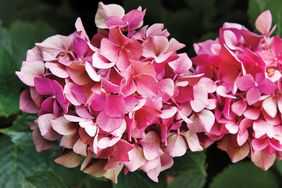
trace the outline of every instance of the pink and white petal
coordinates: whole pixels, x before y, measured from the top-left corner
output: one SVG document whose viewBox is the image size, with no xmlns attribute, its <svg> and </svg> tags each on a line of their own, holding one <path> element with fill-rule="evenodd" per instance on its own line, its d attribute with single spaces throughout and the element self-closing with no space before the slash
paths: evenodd
<svg viewBox="0 0 282 188">
<path fill-rule="evenodd" d="M 121 18 L 125 13 L 124 9 L 119 5 L 115 4 L 112 4 L 106 5 L 101 2 L 99 2 L 98 7 L 97 14 L 96 12 L 95 19 L 95 23 L 98 28 L 106 29 L 107 28 L 106 21 L 111 17 L 116 17 Z"/>
<path fill-rule="evenodd" d="M 259 118 L 261 111 L 260 109 L 254 108 L 249 108 L 242 114 L 247 118 L 253 120 L 255 120 Z"/>
<path fill-rule="evenodd" d="M 276 116 L 277 112 L 277 102 L 272 98 L 274 97 L 269 97 L 265 99 L 262 104 L 263 109 L 265 110 L 267 114 L 273 118 Z"/>
<path fill-rule="evenodd" d="M 73 134 L 77 131 L 78 127 L 78 126 L 69 121 L 63 116 L 59 117 L 55 119 L 51 120 L 51 125 L 53 129 L 54 130 L 58 133 L 62 135 L 69 135 Z"/>
<path fill-rule="evenodd" d="M 172 117 L 177 113 L 178 109 L 176 107 L 172 106 L 172 107 L 162 110 L 162 112 L 159 117 L 163 119 L 167 119 Z"/>
<path fill-rule="evenodd" d="M 255 122 L 254 120 L 253 127 L 254 131 L 255 135 L 254 133 L 255 138 L 259 138 L 264 135 L 267 134 L 268 129 L 268 125 L 266 121 L 262 120 L 256 120 Z"/>
<path fill-rule="evenodd" d="M 99 69 L 108 69 L 114 66 L 115 64 L 115 62 L 110 62 L 104 57 L 97 52 L 93 54 L 92 57 L 92 66 Z"/>
<path fill-rule="evenodd" d="M 261 34 L 266 35 L 267 35 L 271 28 L 272 20 L 271 12 L 269 10 L 265 10 L 267 11 L 262 12 L 258 17 L 255 22 L 255 26 L 256 28 Z"/>
<path fill-rule="evenodd" d="M 233 113 L 234 113 L 239 116 L 242 116 L 245 111 L 246 111 L 247 107 L 247 103 L 245 101 L 241 100 L 240 101 L 236 101 L 232 104 L 231 108 Z"/>
<path fill-rule="evenodd" d="M 58 133 L 57 133 L 53 130 L 51 125 L 51 121 L 57 117 L 53 114 L 45 114 L 40 116 L 39 117 L 37 121 L 38 125 L 38 127 L 42 136 L 46 139 L 52 141 L 57 140 L 59 137 Z"/>
<path fill-rule="evenodd" d="M 136 145 L 135 146 L 132 150 L 128 152 L 129 160 L 129 162 L 124 162 L 124 164 L 129 171 L 133 172 L 135 171 L 145 164 L 146 160 L 143 154 L 142 148 Z"/>
<path fill-rule="evenodd" d="M 50 70 L 52 74 L 60 78 L 65 78 L 69 77 L 69 75 L 67 71 L 66 70 L 65 66 L 62 65 L 57 63 L 50 62 L 46 62 L 45 65 L 46 68 Z"/>
<path fill-rule="evenodd" d="M 198 138 L 197 134 L 192 131 L 188 130 L 190 131 L 187 131 L 183 133 L 180 134 L 184 135 L 185 138 L 188 144 L 189 149 L 194 152 L 198 151 L 202 151 L 203 149 L 203 148 L 200 144 L 199 138 Z"/>
<path fill-rule="evenodd" d="M 100 82 L 101 80 L 101 76 L 97 74 L 97 73 L 90 63 L 86 62 L 85 65 L 85 69 L 91 79 L 95 82 Z"/>
<path fill-rule="evenodd" d="M 207 110 L 203 109 L 205 110 L 202 110 L 199 114 L 198 112 L 198 116 L 204 128 L 207 132 L 210 132 L 212 127 L 213 126 L 215 121 L 215 117 L 213 113 L 211 111 Z"/>
<path fill-rule="evenodd" d="M 171 134 L 170 136 L 169 134 L 167 148 L 169 154 L 173 157 L 183 156 L 186 152 L 188 148 L 186 143 L 184 139 L 181 135 L 177 134 Z"/>
<path fill-rule="evenodd" d="M 174 94 L 174 83 L 172 79 L 167 78 L 165 79 L 164 79 L 159 82 L 158 83 L 158 90 L 159 94 L 163 97 L 164 100 L 167 100 L 171 98 Z"/>
</svg>

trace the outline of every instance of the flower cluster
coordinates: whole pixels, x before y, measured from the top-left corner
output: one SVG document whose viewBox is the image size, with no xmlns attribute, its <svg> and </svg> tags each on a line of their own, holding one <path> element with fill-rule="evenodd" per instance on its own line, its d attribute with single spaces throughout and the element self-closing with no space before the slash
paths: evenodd
<svg viewBox="0 0 282 188">
<path fill-rule="evenodd" d="M 270 37 L 274 30 L 275 26 L 271 29 L 272 19 L 270 11 L 265 11 L 256 20 L 255 25 L 260 34 L 253 33 L 241 25 L 233 23 L 225 23 L 219 31 L 219 37 L 215 40 L 209 40 L 194 45 L 197 56 L 192 59 L 196 67 L 195 73 L 203 73 L 215 82 L 217 86 L 216 92 L 213 97 L 217 102 L 217 106 L 214 112 L 216 120 L 210 131 L 204 133 L 208 140 L 213 141 L 219 140 L 218 147 L 227 152 L 233 162 L 239 161 L 249 156 L 256 165 L 266 170 L 274 163 L 276 158 L 282 159 L 282 121 L 281 117 L 282 109 L 282 80 L 281 76 L 282 70 L 282 39 L 277 36 Z"/>
<path fill-rule="evenodd" d="M 17 75 L 29 88 L 21 93 L 20 100 L 20 109 L 24 112 L 38 114 L 38 119 L 31 125 L 33 139 L 38 152 L 56 147 L 61 149 L 55 162 L 70 168 L 80 166 L 83 172 L 99 177 L 103 176 L 117 183 L 117 177 L 121 170 L 125 173 L 142 170 L 154 181 L 158 181 L 159 173 L 173 166 L 173 157 L 183 156 L 187 150 L 200 151 L 218 141 L 218 147 L 227 152 L 234 163 L 249 156 L 256 165 L 267 170 L 277 158 L 282 159 L 282 141 L 282 78 L 282 38 L 270 36 L 276 27 L 271 28 L 271 15 L 269 11 L 264 12 L 256 19 L 256 28 L 261 34 L 253 33 L 240 24 L 226 23 L 221 27 L 217 40 L 209 40 L 194 45 L 197 56 L 191 60 L 186 53 L 178 53 L 185 45 L 170 37 L 163 24 L 154 24 L 150 26 L 143 26 L 145 11 L 140 7 L 127 13 L 120 5 L 100 3 L 94 20 L 99 31 L 90 39 L 85 30 L 79 17 L 75 23 L 76 31 L 69 36 L 57 35 L 48 38 L 27 52 L 27 57 Z"/>
<path fill-rule="evenodd" d="M 100 3 L 95 19 L 98 32 L 90 39 L 86 33 L 80 19 L 75 22 L 76 31 L 68 36 L 56 35 L 48 38 L 27 52 L 26 60 L 22 64 L 21 70 L 16 73 L 22 82 L 30 87 L 20 95 L 20 109 L 24 112 L 38 114 L 38 118 L 31 127 L 33 131 L 32 135 L 37 151 L 43 151 L 59 145 L 62 149 L 55 162 L 71 168 L 80 165 L 83 172 L 96 176 L 103 176 L 116 182 L 118 175 L 122 170 L 126 173 L 142 169 L 152 180 L 158 181 L 158 173 L 173 166 L 173 157 L 182 156 L 189 149 L 194 152 L 203 150 L 196 132 L 201 131 L 210 132 L 215 120 L 212 110 L 216 108 L 216 100 L 209 96 L 216 91 L 216 85 L 210 78 L 206 78 L 201 74 L 194 74 L 191 60 L 186 53 L 176 53 L 185 46 L 173 38 L 169 39 L 169 33 L 161 23 L 142 27 L 145 10 L 139 8 L 126 13 L 122 7 L 114 4 L 106 5 Z"/>
</svg>

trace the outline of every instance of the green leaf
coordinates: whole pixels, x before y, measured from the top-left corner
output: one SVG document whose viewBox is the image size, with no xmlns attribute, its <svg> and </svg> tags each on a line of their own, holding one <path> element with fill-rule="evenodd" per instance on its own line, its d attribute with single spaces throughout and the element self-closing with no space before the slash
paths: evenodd
<svg viewBox="0 0 282 188">
<path fill-rule="evenodd" d="M 276 167 L 280 173 L 281 177 L 282 175 L 282 161 L 281 160 L 277 160 L 276 163 Z"/>
<path fill-rule="evenodd" d="M 122 174 L 120 174 L 118 179 L 118 183 L 114 185 L 114 188 L 163 188 L 167 187 L 167 185 L 166 180 L 164 176 L 159 176 L 159 182 L 157 183 L 154 182 L 142 172 L 137 171 L 135 172 L 131 172 L 126 175 Z"/>
<path fill-rule="evenodd" d="M 282 1 L 280 0 L 249 0 L 248 14 L 250 19 L 251 24 L 254 25 L 256 18 L 264 11 L 269 9 L 271 11 L 273 19 L 273 25 L 277 25 L 276 31 L 275 33 L 279 35 L 281 35 L 282 33 Z"/>
<path fill-rule="evenodd" d="M 16 65 L 12 57 L 8 52 L 6 49 L 0 47 L 0 99 L 0 116 L 4 116 L 8 117 L 8 116 L 18 112 L 19 106 L 18 102 L 19 94 L 20 89 L 21 85 L 15 75 Z"/>
<path fill-rule="evenodd" d="M 34 47 L 36 42 L 42 42 L 43 40 L 51 35 L 55 34 L 55 32 L 50 26 L 43 22 L 38 21 L 34 23 L 28 22 L 16 21 L 9 27 L 9 32 L 12 44 L 13 56 L 18 65 L 18 69 L 20 67 L 21 63 L 25 58 L 27 50 L 28 50 Z"/>
<path fill-rule="evenodd" d="M 34 120 L 35 118 L 35 117 L 25 114 L 18 116 L 16 120 L 14 121 L 12 126 L 2 129 L 0 129 L 0 132 L 10 137 L 11 137 L 11 141 L 17 146 L 23 149 L 29 149 L 34 150 L 34 144 L 33 144 L 31 132 L 28 124 Z"/>
<path fill-rule="evenodd" d="M 34 171 L 41 170 L 48 168 L 48 163 L 46 162 L 44 154 L 35 153 L 35 152 L 27 150 L 23 150 L 18 147 L 11 142 L 9 140 L 6 136 L 0 136 L 0 162 L 1 166 L 0 171 L 0 188 L 7 188 L 20 187 L 25 177 L 32 174 Z"/>
<path fill-rule="evenodd" d="M 65 188 L 67 187 L 64 183 L 61 178 L 57 176 L 54 172 L 48 171 L 40 171 L 32 174 L 32 175 L 25 178 L 24 188 L 52 188 Z"/>
<path fill-rule="evenodd" d="M 170 169 L 169 169 L 167 173 L 171 176 L 175 178 L 174 179 L 170 185 L 169 183 L 169 188 L 178 188 L 183 187 L 195 188 L 199 188 L 203 186 L 205 182 L 205 179 L 207 175 L 205 169 L 206 169 L 205 158 L 205 153 L 203 152 L 190 152 L 186 154 L 185 155 L 185 156 L 179 158 L 175 158 L 174 166 Z"/>
<path fill-rule="evenodd" d="M 277 188 L 279 187 L 274 175 L 269 171 L 264 171 L 260 169 L 250 162 L 239 162 L 241 163 L 231 165 L 228 167 L 221 173 L 216 177 L 214 179 L 212 183 L 211 184 L 210 188 L 239 188 L 237 187 L 244 188 L 248 188 L 252 187 L 259 188 Z"/>
</svg>

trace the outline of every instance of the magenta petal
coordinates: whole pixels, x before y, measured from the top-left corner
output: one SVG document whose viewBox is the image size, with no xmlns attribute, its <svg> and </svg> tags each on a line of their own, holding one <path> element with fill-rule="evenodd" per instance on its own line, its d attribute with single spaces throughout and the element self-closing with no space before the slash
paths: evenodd
<svg viewBox="0 0 282 188">
<path fill-rule="evenodd" d="M 259 89 L 257 88 L 251 88 L 247 93 L 246 99 L 247 97 L 247 102 L 250 106 L 251 105 L 259 101 L 261 94 Z"/>
<path fill-rule="evenodd" d="M 110 117 L 122 117 L 125 111 L 125 103 L 123 97 L 119 95 L 110 95 L 106 97 L 105 112 L 106 115 Z"/>
<path fill-rule="evenodd" d="M 73 44 L 73 49 L 75 53 L 77 56 L 77 58 L 83 58 L 86 54 L 88 50 L 88 45 L 86 41 L 79 37 L 74 37 Z"/>
<path fill-rule="evenodd" d="M 274 83 L 270 80 L 266 78 L 261 82 L 260 82 L 259 86 L 258 86 L 261 92 L 267 95 L 269 95 L 273 93 L 276 89 L 277 87 L 275 83 Z"/>
<path fill-rule="evenodd" d="M 53 81 L 47 78 L 42 78 L 36 77 L 35 79 L 34 77 L 35 88 L 38 93 L 42 95 L 53 95 Z"/>
</svg>

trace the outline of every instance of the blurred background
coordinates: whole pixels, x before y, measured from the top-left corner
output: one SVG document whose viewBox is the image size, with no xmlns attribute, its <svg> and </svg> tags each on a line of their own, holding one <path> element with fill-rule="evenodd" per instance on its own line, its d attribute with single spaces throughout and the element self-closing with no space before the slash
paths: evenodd
<svg viewBox="0 0 282 188">
<path fill-rule="evenodd" d="M 62 179 L 67 179 L 66 186 L 79 188 L 86 187 L 104 188 L 112 186 L 110 182 L 97 180 L 80 174 L 79 169 L 73 170 L 68 170 L 53 164 L 50 159 L 55 153 L 35 154 L 28 125 L 34 118 L 19 112 L 18 102 L 19 94 L 23 87 L 14 74 L 15 70 L 20 69 L 21 63 L 25 58 L 26 51 L 34 46 L 34 42 L 40 42 L 50 35 L 57 34 L 67 35 L 75 31 L 74 24 L 77 17 L 81 17 L 83 23 L 89 36 L 93 36 L 97 29 L 94 23 L 94 18 L 99 0 L 90 1 L 82 0 L 0 0 L 0 184 L 0 188 L 27 187 L 48 187 L 48 183 L 39 184 L 36 178 L 45 177 L 52 180 L 49 187 L 61 187 Z M 277 25 L 276 34 L 281 33 L 282 0 L 100 0 L 106 4 L 113 3 L 120 4 L 127 10 L 141 6 L 146 9 L 145 24 L 164 23 L 172 37 L 187 45 L 185 50 L 192 58 L 193 54 L 193 43 L 217 37 L 219 29 L 224 22 L 234 22 L 242 24 L 252 30 L 255 18 L 265 9 L 271 9 L 274 21 Z M 206 156 L 201 156 L 203 169 L 200 174 L 201 178 L 195 176 L 193 185 L 193 179 L 183 176 L 184 180 L 188 181 L 189 187 L 211 187 L 215 188 L 226 187 L 250 187 L 263 188 L 282 187 L 282 163 L 277 164 L 277 168 L 272 168 L 269 172 L 264 172 L 250 164 L 248 160 L 238 165 L 231 165 L 229 158 L 225 153 L 213 146 L 206 151 Z M 53 171 L 60 174 L 59 178 L 52 173 L 41 172 L 33 174 L 35 171 L 43 169 Z M 145 179 L 139 182 L 145 188 L 142 181 L 150 181 Z M 124 185 L 115 187 L 128 187 Z M 81 180 L 78 184 L 77 179 Z"/>
</svg>

